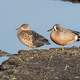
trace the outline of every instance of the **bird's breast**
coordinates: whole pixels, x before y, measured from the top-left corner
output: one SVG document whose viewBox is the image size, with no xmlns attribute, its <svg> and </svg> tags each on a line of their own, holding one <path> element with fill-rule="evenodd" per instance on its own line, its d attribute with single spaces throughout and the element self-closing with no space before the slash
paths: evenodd
<svg viewBox="0 0 80 80">
<path fill-rule="evenodd" d="M 27 46 L 31 47 L 35 47 L 33 45 L 33 42 L 32 35 L 28 35 L 27 33 L 21 33 L 23 34 L 19 34 L 18 37 L 21 42 Z"/>
</svg>

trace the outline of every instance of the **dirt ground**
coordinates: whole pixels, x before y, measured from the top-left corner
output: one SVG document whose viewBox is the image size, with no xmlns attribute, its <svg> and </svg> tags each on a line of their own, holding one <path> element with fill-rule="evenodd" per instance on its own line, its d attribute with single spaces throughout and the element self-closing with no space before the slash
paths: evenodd
<svg viewBox="0 0 80 80">
<path fill-rule="evenodd" d="M 62 50 L 58 48 L 48 49 L 50 50 L 42 49 L 37 50 L 39 49 L 30 50 L 26 51 L 28 50 L 22 50 L 18 51 L 18 54 L 13 55 L 15 56 L 10 56 L 10 57 L 7 61 L 3 62 L 0 66 L 0 80 L 80 80 L 80 48 L 76 48 L 75 47 L 71 48 L 66 48 L 63 50 Z"/>
</svg>

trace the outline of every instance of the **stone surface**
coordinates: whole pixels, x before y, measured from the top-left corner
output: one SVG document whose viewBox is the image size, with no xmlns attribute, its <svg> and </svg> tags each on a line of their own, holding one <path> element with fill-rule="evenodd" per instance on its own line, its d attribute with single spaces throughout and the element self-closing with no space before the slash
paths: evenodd
<svg viewBox="0 0 80 80">
<path fill-rule="evenodd" d="M 48 50 L 44 49 L 40 49 L 39 50 L 37 49 L 27 51 L 29 50 L 22 50 L 18 51 L 18 54 L 14 54 L 16 55 L 10 57 L 7 61 L 3 62 L 0 66 L 0 80 L 80 80 L 80 48 L 75 48 L 76 47 L 72 48 L 66 48 L 63 50 L 56 48 L 50 49 Z"/>
</svg>

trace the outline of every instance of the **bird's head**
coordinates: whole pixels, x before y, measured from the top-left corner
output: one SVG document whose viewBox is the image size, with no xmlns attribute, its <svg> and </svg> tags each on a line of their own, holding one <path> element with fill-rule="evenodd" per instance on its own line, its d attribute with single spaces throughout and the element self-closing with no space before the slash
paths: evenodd
<svg viewBox="0 0 80 80">
<path fill-rule="evenodd" d="M 24 31 L 31 30 L 30 25 L 28 24 L 23 24 L 18 28 L 15 30 L 20 30 Z"/>
<path fill-rule="evenodd" d="M 60 24 L 55 24 L 52 28 L 48 30 L 48 32 L 51 31 L 57 31 L 62 29 L 62 25 Z"/>
</svg>

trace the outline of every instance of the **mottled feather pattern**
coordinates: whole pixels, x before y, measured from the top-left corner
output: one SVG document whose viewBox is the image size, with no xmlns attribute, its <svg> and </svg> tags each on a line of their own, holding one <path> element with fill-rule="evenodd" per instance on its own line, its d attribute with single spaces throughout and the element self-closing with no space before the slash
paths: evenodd
<svg viewBox="0 0 80 80">
<path fill-rule="evenodd" d="M 36 32 L 31 30 L 27 30 L 29 31 L 22 31 L 17 35 L 21 35 L 19 36 L 18 36 L 20 40 L 22 40 L 21 42 L 24 44 L 26 43 L 23 42 L 28 42 L 26 44 L 28 45 L 29 44 L 30 46 L 30 43 L 33 47 L 35 44 L 35 47 L 39 47 L 45 44 L 49 45 L 50 44 L 48 40 Z M 25 38 L 22 38 L 23 37 Z M 24 39 L 25 40 L 23 40 L 23 39 Z"/>
<path fill-rule="evenodd" d="M 32 31 L 33 37 L 33 44 L 37 46 L 37 47 L 41 46 L 45 44 L 50 45 L 49 41 L 44 37 L 43 36 L 39 34 L 34 31 Z"/>
</svg>

